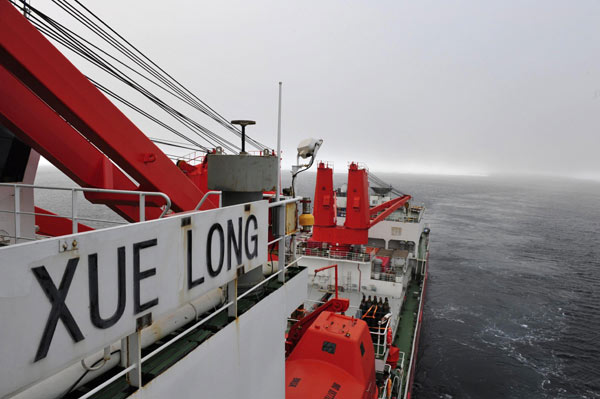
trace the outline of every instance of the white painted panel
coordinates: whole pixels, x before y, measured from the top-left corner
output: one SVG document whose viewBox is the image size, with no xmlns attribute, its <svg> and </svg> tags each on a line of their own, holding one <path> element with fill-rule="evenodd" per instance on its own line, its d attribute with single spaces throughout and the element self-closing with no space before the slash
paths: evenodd
<svg viewBox="0 0 600 399">
<path fill-rule="evenodd" d="M 150 312 L 154 320 L 167 314 L 193 299 L 233 279 L 239 262 L 248 271 L 267 261 L 267 202 L 261 201 L 250 204 L 233 206 L 211 211 L 197 212 L 169 218 L 69 236 L 68 243 L 72 248 L 72 240 L 77 239 L 76 249 L 59 253 L 59 242 L 64 242 L 64 237 L 0 248 L 0 313 L 2 317 L 0 332 L 0 397 L 8 394 L 55 373 L 63 368 L 135 331 L 137 318 Z M 50 301 L 42 286 L 53 295 L 66 294 L 65 304 L 76 325 L 68 331 L 65 323 L 70 317 L 63 311 L 51 339 L 47 354 L 36 360 L 53 303 L 62 303 L 56 299 Z M 108 319 L 116 313 L 114 324 L 100 328 L 92 322 L 92 289 L 95 285 L 92 271 L 93 259 L 97 257 L 99 310 L 101 318 Z M 120 314 L 118 287 L 119 253 L 124 254 L 124 305 Z M 188 263 L 191 252 L 192 280 L 205 279 L 202 283 L 188 288 Z M 68 263 L 72 274 L 68 289 L 60 290 L 61 280 L 67 275 Z M 210 272 L 207 239 L 212 228 L 212 276 Z M 231 229 L 236 238 L 229 251 L 228 234 Z M 147 304 L 147 309 L 135 309 L 134 302 L 138 295 L 140 305 Z M 139 267 L 138 273 L 139 289 L 135 289 L 136 263 Z M 236 259 L 236 247 L 241 248 L 241 263 Z M 188 250 L 188 231 L 192 231 L 190 252 Z M 221 228 L 223 232 L 223 247 L 220 238 Z M 223 256 L 222 267 L 220 260 L 221 248 Z M 181 223 L 188 217 L 190 223 Z M 242 231 L 238 231 L 240 218 Z M 231 268 L 227 268 L 231 257 Z"/>
<path fill-rule="evenodd" d="M 314 278 L 314 271 L 319 268 L 330 265 L 334 263 L 338 265 L 338 284 L 343 287 L 346 283 L 347 274 L 350 274 L 350 280 L 351 284 L 355 284 L 377 292 L 378 295 L 384 295 L 396 298 L 401 297 L 402 293 L 402 283 L 384 281 L 371 278 L 371 263 L 356 262 L 345 260 L 324 258 L 309 256 L 304 256 L 299 260 L 298 265 L 308 268 L 308 284 L 319 284 L 324 281 L 326 285 L 334 285 L 335 281 L 335 273 L 333 269 L 325 270 L 319 273 L 317 278 Z"/>
<path fill-rule="evenodd" d="M 308 269 L 304 269 L 300 274 L 295 276 L 293 282 L 287 283 L 283 286 L 286 292 L 286 303 L 285 314 L 286 320 L 290 316 L 292 312 L 298 308 L 302 304 L 303 304 L 307 297 L 308 273 Z"/>
<path fill-rule="evenodd" d="M 300 305 L 306 296 L 306 270 L 287 282 L 284 286 L 269 295 L 219 332 L 131 396 L 130 399 L 199 398 L 243 398 L 252 399 L 285 398 L 285 330 L 288 304 Z"/>
</svg>

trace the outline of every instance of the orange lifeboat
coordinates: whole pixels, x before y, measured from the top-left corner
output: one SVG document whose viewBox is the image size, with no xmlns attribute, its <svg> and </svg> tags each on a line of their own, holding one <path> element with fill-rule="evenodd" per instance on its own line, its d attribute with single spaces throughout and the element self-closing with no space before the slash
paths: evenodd
<svg viewBox="0 0 600 399">
<path fill-rule="evenodd" d="M 377 390 L 375 376 L 374 350 L 367 324 L 363 320 L 327 311 L 320 314 L 303 335 L 286 360 L 286 398 L 291 399 L 323 398 L 328 399 L 372 399 L 377 397 Z"/>
</svg>

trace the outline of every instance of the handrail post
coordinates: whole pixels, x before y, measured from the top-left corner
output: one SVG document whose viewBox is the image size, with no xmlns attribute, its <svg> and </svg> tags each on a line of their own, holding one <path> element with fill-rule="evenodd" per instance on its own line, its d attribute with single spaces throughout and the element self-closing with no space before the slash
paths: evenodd
<svg viewBox="0 0 600 399">
<path fill-rule="evenodd" d="M 15 244 L 18 243 L 18 240 L 21 235 L 21 231 L 20 208 L 20 186 L 19 186 L 15 184 L 14 187 L 14 193 L 15 203 L 14 207 L 15 215 Z"/>
<path fill-rule="evenodd" d="M 233 303 L 228 309 L 228 317 L 232 317 L 237 319 L 238 315 L 238 289 L 237 291 L 238 282 L 237 273 L 235 279 L 227 283 L 227 290 L 228 300 Z"/>
<path fill-rule="evenodd" d="M 139 196 L 139 221 L 141 222 L 145 221 L 145 195 L 144 193 L 140 193 Z"/>
<path fill-rule="evenodd" d="M 71 189 L 72 195 L 72 213 L 71 211 L 72 219 L 72 233 L 74 234 L 78 233 L 77 214 L 77 198 L 76 189 Z"/>
<path fill-rule="evenodd" d="M 201 199 L 194 209 L 195 210 L 199 210 L 208 197 L 208 196 L 213 195 L 218 195 L 219 197 L 219 208 L 223 207 L 222 206 L 222 191 L 215 190 L 211 190 L 206 192 Z"/>
<path fill-rule="evenodd" d="M 128 373 L 126 378 L 129 384 L 130 385 L 138 388 L 142 386 L 142 378 L 141 371 L 142 367 L 141 346 L 141 329 L 137 329 L 136 331 L 126 337 L 127 346 L 125 354 L 127 359 L 127 366 L 135 366 L 135 368 Z"/>
</svg>

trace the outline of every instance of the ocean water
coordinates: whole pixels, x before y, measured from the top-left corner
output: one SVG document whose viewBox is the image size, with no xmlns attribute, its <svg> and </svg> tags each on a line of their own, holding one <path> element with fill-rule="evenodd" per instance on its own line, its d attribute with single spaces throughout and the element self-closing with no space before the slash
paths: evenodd
<svg viewBox="0 0 600 399">
<path fill-rule="evenodd" d="M 600 398 L 600 183 L 549 178 L 451 177 L 380 174 L 380 176 L 427 207 L 426 217 L 432 229 L 429 277 L 413 398 L 423 399 L 482 398 Z M 69 181 L 52 169 L 41 169 L 36 184 L 63 184 Z M 307 172 L 298 178 L 298 193 L 312 196 L 315 175 Z M 47 193 L 37 195 L 38 202 L 54 211 L 60 198 Z M 110 215 L 105 210 L 83 204 L 84 210 L 98 217 Z M 335 175 L 334 181 L 341 185 L 345 176 Z M 283 177 L 284 184 L 290 183 L 286 172 Z"/>
<path fill-rule="evenodd" d="M 415 398 L 600 398 L 600 230 L 600 183 L 555 179 L 511 178 L 388 176 L 389 181 L 426 202 L 432 233 L 429 282 L 414 393 Z"/>
</svg>

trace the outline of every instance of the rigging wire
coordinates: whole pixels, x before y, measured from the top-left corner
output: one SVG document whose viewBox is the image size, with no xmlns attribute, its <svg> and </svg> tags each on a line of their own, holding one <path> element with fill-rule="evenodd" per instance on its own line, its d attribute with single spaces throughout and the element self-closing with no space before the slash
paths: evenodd
<svg viewBox="0 0 600 399">
<path fill-rule="evenodd" d="M 122 40 L 145 59 L 175 83 L 179 87 L 196 101 L 195 103 L 205 110 L 205 114 L 221 124 L 239 137 L 241 137 L 241 131 L 230 123 L 230 122 L 200 99 L 192 92 L 183 85 L 150 59 L 138 49 L 112 28 L 105 22 L 85 6 L 78 0 L 74 0 L 76 3 Z M 251 138 L 246 136 L 246 138 L 252 145 L 261 150 L 267 149 L 269 148 Z M 56 1 L 64 2 L 64 0 L 52 0 Z"/>
<path fill-rule="evenodd" d="M 395 188 L 390 184 L 386 182 L 382 179 L 370 172 L 369 171 L 368 178 L 369 182 L 370 182 L 377 185 L 381 187 L 388 187 L 390 188 L 392 193 L 399 196 L 402 196 L 407 195 Z"/>
<path fill-rule="evenodd" d="M 166 140 L 158 138 L 149 137 L 150 140 L 155 143 L 158 144 L 169 146 L 177 148 L 187 149 L 190 150 L 195 151 L 198 149 L 193 147 L 185 145 L 184 143 L 180 143 Z"/>
<path fill-rule="evenodd" d="M 39 18 L 35 17 L 32 21 L 40 31 L 103 70 L 130 87 L 136 90 L 194 132 L 202 137 L 212 145 L 221 146 L 234 153 L 236 146 L 210 131 L 190 118 L 178 111 L 161 100 L 138 83 L 116 68 L 112 64 L 90 49 L 71 35 L 69 30 L 37 10 Z M 194 141 L 179 134 L 178 135 L 196 145 L 199 144 Z M 156 118 L 149 118 L 152 120 L 156 122 Z M 164 123 L 158 123 L 164 127 Z M 167 129 L 172 132 L 174 129 Z M 144 115 L 148 117 L 148 112 Z"/>
<path fill-rule="evenodd" d="M 210 117 L 241 138 L 241 133 L 223 117 L 203 102 L 189 90 L 161 68 L 125 39 L 101 19 L 77 0 L 76 3 L 106 27 L 136 52 L 153 65 L 150 65 L 132 51 L 112 36 L 105 30 L 86 15 L 75 7 L 64 0 L 51 0 L 58 6 L 93 32 L 98 36 L 147 72 L 162 82 L 174 91 L 178 93 L 183 99 L 179 97 L 184 102 Z M 262 150 L 268 148 L 251 138 L 247 138 L 247 141 L 258 149 Z"/>
<path fill-rule="evenodd" d="M 196 133 L 202 136 L 210 143 L 214 145 L 215 142 L 233 152 L 236 147 L 229 142 L 220 138 L 220 137 L 165 103 L 138 83 L 134 81 L 100 56 L 87 48 L 69 35 L 68 33 L 62 32 L 64 37 L 58 37 L 58 32 L 50 30 L 55 35 L 51 36 L 68 48 L 75 52 L 125 84 L 135 89 L 150 100 Z M 55 29 L 61 31 L 61 27 L 55 25 Z M 49 33 L 46 28 L 43 32 Z"/>
<path fill-rule="evenodd" d="M 184 147 L 179 145 L 180 148 L 184 148 L 193 150 L 197 150 L 199 148 L 204 151 L 208 152 L 210 151 L 207 147 L 200 145 L 200 144 L 190 140 L 189 138 L 183 135 L 173 128 L 159 120 L 123 98 L 104 86 L 99 83 L 88 77 L 88 78 L 98 89 L 139 113 L 182 138 L 189 141 L 197 147 Z"/>
<path fill-rule="evenodd" d="M 158 82 L 135 69 L 54 20 L 39 10 L 27 4 L 28 11 L 36 13 L 35 18 L 29 20 L 43 33 L 131 88 L 137 91 L 195 133 L 214 146 L 222 146 L 225 150 L 236 153 L 239 147 L 206 128 L 169 105 L 116 67 L 99 53 L 124 67 L 168 94 L 202 112 L 214 119 L 227 126 L 229 130 L 237 130 L 219 114 L 209 107 L 190 91 L 163 70 L 83 5 L 77 2 L 82 8 L 92 15 L 138 53 L 161 71 L 163 75 L 135 54 L 75 7 L 62 0 L 51 0 L 58 6 L 91 31 L 153 77 L 161 81 Z M 146 117 L 151 116 L 122 97 L 118 98 L 115 92 L 107 93 L 107 88 L 103 87 L 103 91 Z M 166 129 L 200 148 L 207 148 L 183 135 L 175 133 L 173 128 Z M 248 137 L 247 141 L 256 147 L 262 149 L 268 148 Z M 164 122 L 159 122 L 157 117 L 148 118 L 166 128 Z M 12 0 L 11 1 L 17 8 L 24 9 L 25 5 L 21 8 Z"/>
</svg>

